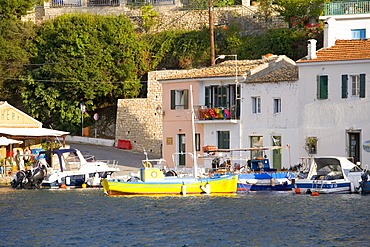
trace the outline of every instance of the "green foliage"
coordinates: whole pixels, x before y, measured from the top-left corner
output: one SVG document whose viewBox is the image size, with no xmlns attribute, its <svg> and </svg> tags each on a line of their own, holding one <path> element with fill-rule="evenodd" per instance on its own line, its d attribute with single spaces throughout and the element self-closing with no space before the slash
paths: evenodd
<svg viewBox="0 0 370 247">
<path fill-rule="evenodd" d="M 150 44 L 151 44 L 153 57 L 155 59 L 154 64 L 157 68 L 178 69 L 191 68 L 203 66 L 207 66 L 209 63 L 209 43 L 210 41 L 208 28 L 200 31 L 176 31 L 170 32 L 168 31 L 153 35 L 148 39 Z"/>
<path fill-rule="evenodd" d="M 289 23 L 290 25 L 298 19 L 305 18 L 305 16 L 308 20 L 313 18 L 316 19 L 322 12 L 324 7 L 324 3 L 327 0 L 276 0 L 275 2 L 274 9 L 283 17 L 285 21 Z"/>
<path fill-rule="evenodd" d="M 151 69 L 147 60 L 147 45 L 138 38 L 134 31 L 134 27 L 128 18 L 122 15 L 117 17 L 82 14 L 71 14 L 61 16 L 52 21 L 45 23 L 39 31 L 39 35 L 35 41 L 33 63 L 42 65 L 29 71 L 30 75 L 25 82 L 22 95 L 25 104 L 34 117 L 45 124 L 53 123 L 56 127 L 68 125 L 67 131 L 80 123 L 81 114 L 78 108 L 80 101 L 84 102 L 88 111 L 116 103 L 117 98 L 130 98 L 138 96 L 141 86 L 138 78 Z"/>
<path fill-rule="evenodd" d="M 144 5 L 146 6 L 142 6 L 140 9 L 142 12 L 142 28 L 146 33 L 149 32 L 150 29 L 158 23 L 159 22 L 155 19 L 158 15 L 158 13 L 157 11 L 153 9 L 152 5 Z"/>
<path fill-rule="evenodd" d="M 2 19 L 0 22 L 0 90 L 2 93 L 1 100 L 6 100 L 15 105 L 19 98 L 18 88 L 20 81 L 16 79 L 24 73 L 24 66 L 20 66 L 20 64 L 28 64 L 30 55 L 28 50 L 30 45 L 36 34 L 35 26 L 31 23 L 25 23 L 18 20 L 12 20 Z"/>
<path fill-rule="evenodd" d="M 19 19 L 23 16 L 27 14 L 28 11 L 32 10 L 33 6 L 43 1 L 25 0 L 1 0 L 0 3 L 0 16 L 2 20 L 5 19 Z"/>
</svg>

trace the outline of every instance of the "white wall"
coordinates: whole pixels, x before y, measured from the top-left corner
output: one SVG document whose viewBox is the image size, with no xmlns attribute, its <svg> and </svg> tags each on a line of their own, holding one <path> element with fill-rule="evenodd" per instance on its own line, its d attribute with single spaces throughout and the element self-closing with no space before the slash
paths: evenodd
<svg viewBox="0 0 370 247">
<path fill-rule="evenodd" d="M 323 155 L 328 155 L 349 156 L 348 149 L 347 131 L 351 129 L 361 131 L 361 143 L 370 139 L 370 125 L 369 121 L 370 111 L 370 61 L 360 60 L 353 60 L 351 61 L 303 63 L 297 63 L 299 70 L 299 93 L 300 97 L 299 106 L 302 110 L 299 116 L 300 127 L 300 131 L 299 135 L 304 137 L 313 136 L 318 137 L 318 147 L 316 156 Z M 345 100 L 341 98 L 341 74 L 366 74 L 366 98 L 361 98 L 348 96 Z M 317 99 L 317 84 L 316 79 L 317 75 L 328 75 L 328 99 Z M 361 147 L 361 153 L 360 158 L 364 164 L 370 160 L 370 153 L 365 152 Z M 347 89 L 350 90 L 350 84 Z M 300 145 L 304 145 L 303 141 Z"/>
</svg>

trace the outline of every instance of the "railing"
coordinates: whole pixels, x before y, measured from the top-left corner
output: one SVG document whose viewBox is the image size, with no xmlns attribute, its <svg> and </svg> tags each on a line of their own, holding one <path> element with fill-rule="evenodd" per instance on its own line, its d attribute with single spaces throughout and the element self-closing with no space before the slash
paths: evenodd
<svg viewBox="0 0 370 247">
<path fill-rule="evenodd" d="M 82 7 L 82 0 L 51 0 L 50 3 L 50 7 L 56 8 L 57 7 Z M 111 6 L 119 6 L 120 4 L 120 0 L 88 0 L 86 1 L 87 7 Z"/>
<path fill-rule="evenodd" d="M 127 0 L 127 5 L 130 6 L 135 7 L 139 7 L 149 5 L 155 6 L 164 5 L 173 5 L 175 4 L 175 0 Z"/>
<path fill-rule="evenodd" d="M 204 106 L 200 106 L 195 108 L 196 116 L 198 120 L 223 120 L 238 119 L 238 116 L 237 111 L 235 106 L 229 107 L 230 108 L 224 107 L 211 108 Z"/>
<path fill-rule="evenodd" d="M 350 1 L 340 1 L 326 2 L 324 6 L 324 14 L 325 16 L 332 15 L 340 15 L 359 14 L 363 14 L 370 13 L 370 1 L 356 0 L 352 0 Z"/>
<path fill-rule="evenodd" d="M 120 1 L 118 0 L 89 0 L 87 1 L 87 5 L 88 7 L 105 6 L 118 6 L 120 5 Z"/>
<path fill-rule="evenodd" d="M 50 7 L 81 7 L 82 5 L 82 4 L 81 0 L 51 0 L 50 3 Z"/>
</svg>

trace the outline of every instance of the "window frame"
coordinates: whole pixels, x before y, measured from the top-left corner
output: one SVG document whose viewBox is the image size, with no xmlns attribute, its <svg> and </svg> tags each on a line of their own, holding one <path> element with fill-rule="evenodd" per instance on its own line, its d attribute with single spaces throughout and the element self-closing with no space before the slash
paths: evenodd
<svg viewBox="0 0 370 247">
<path fill-rule="evenodd" d="M 255 96 L 257 97 L 251 97 L 252 101 L 252 114 L 260 114 L 261 112 L 261 97 L 259 96 Z"/>
<path fill-rule="evenodd" d="M 188 89 L 174 89 L 176 90 L 171 90 L 171 109 L 174 110 L 182 110 L 189 109 L 189 96 Z"/>
<path fill-rule="evenodd" d="M 328 95 L 329 87 L 328 83 L 329 81 L 328 75 L 318 75 L 317 78 L 317 99 L 328 99 Z"/>
<path fill-rule="evenodd" d="M 282 113 L 281 112 L 281 98 L 274 98 L 273 101 L 273 113 L 276 114 Z"/>
<path fill-rule="evenodd" d="M 217 144 L 218 149 L 230 149 L 230 131 L 217 131 Z"/>
</svg>

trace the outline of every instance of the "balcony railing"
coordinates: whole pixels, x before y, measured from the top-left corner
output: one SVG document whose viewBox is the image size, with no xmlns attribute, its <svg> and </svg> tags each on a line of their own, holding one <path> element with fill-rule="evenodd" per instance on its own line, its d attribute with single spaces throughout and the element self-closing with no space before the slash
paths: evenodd
<svg viewBox="0 0 370 247">
<path fill-rule="evenodd" d="M 223 107 L 211 108 L 204 106 L 200 106 L 195 108 L 196 116 L 198 120 L 234 120 L 239 118 L 236 107 L 234 106 L 233 106 L 229 108 Z"/>
<path fill-rule="evenodd" d="M 324 14 L 325 16 L 334 15 L 339 15 L 360 14 L 365 14 L 370 13 L 370 1 L 356 0 L 352 0 L 350 1 L 340 1 L 326 2 L 324 6 Z"/>
<path fill-rule="evenodd" d="M 53 8 L 60 7 L 81 7 L 82 5 L 82 1 L 80 0 L 52 0 L 50 3 L 50 7 L 55 7 Z"/>
<path fill-rule="evenodd" d="M 121 0 L 50 0 L 50 7 L 54 8 L 63 7 L 80 7 L 84 6 L 91 7 L 112 6 L 120 6 L 121 2 L 124 2 Z M 150 4 L 154 6 L 165 5 L 173 5 L 175 4 L 175 0 L 126 0 L 125 4 L 132 7 L 139 7 Z"/>
</svg>

